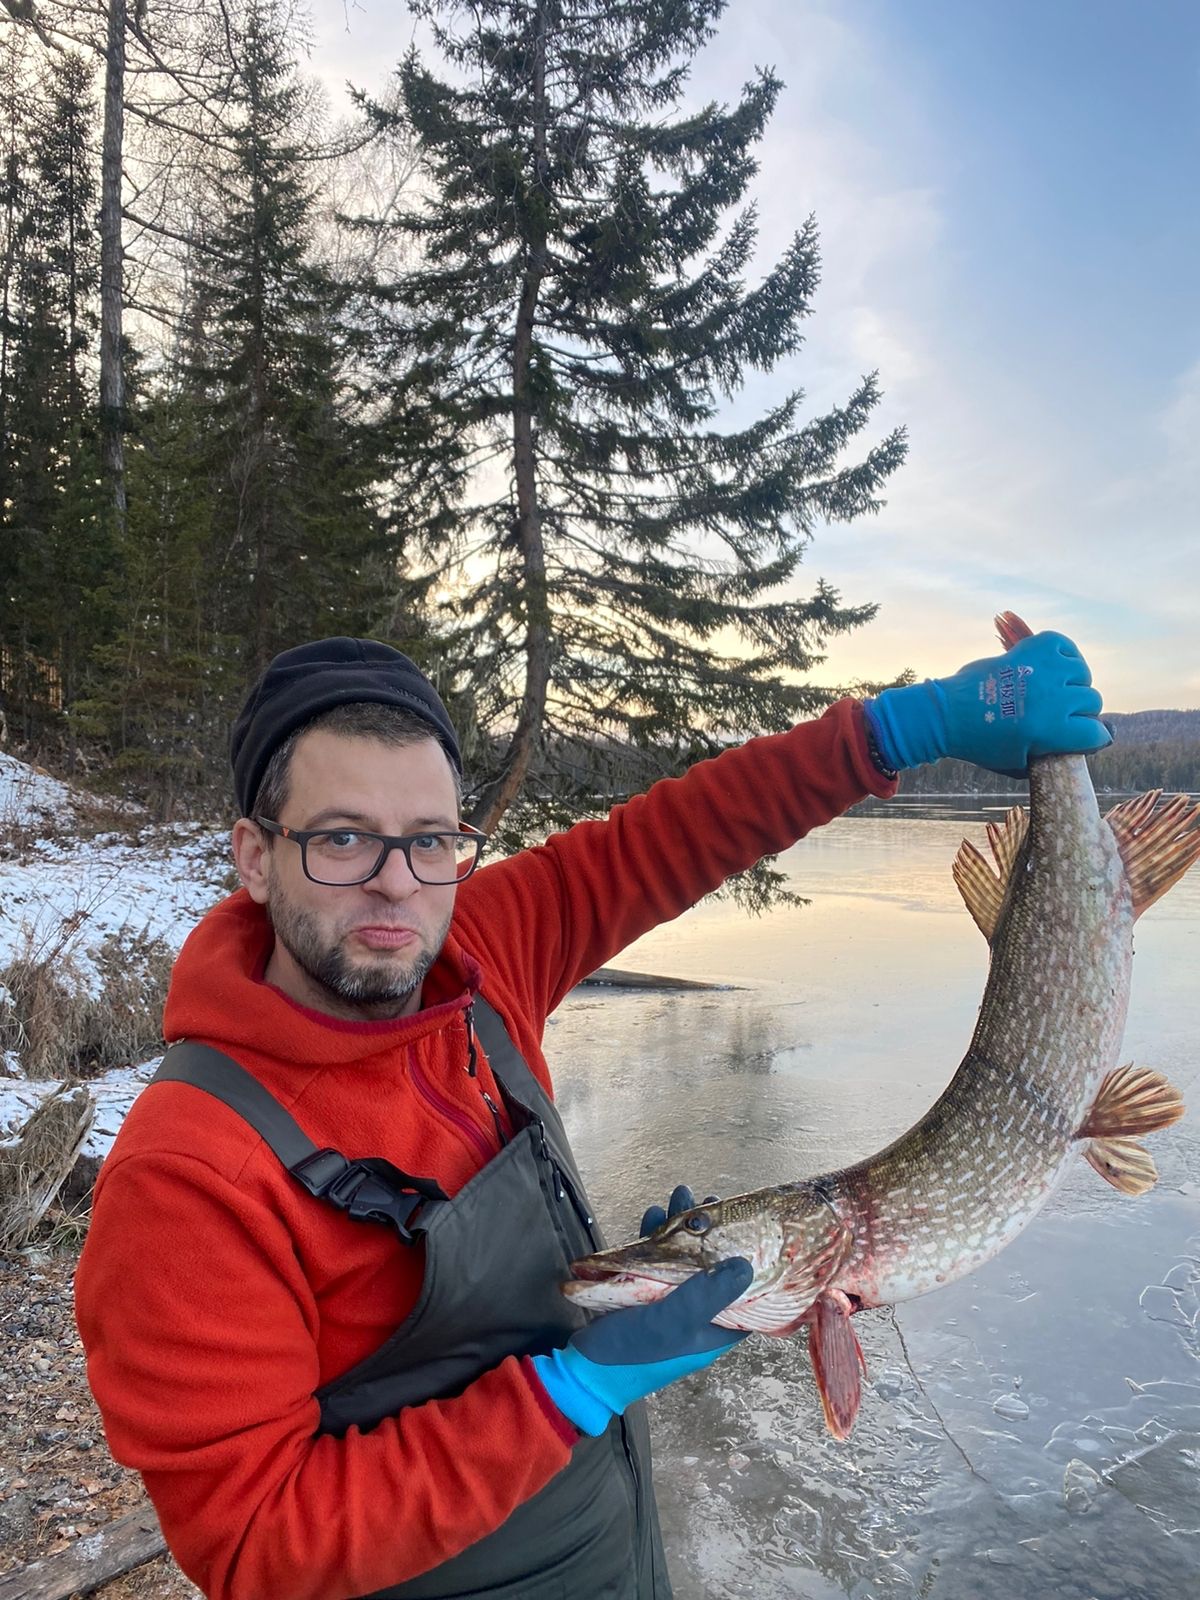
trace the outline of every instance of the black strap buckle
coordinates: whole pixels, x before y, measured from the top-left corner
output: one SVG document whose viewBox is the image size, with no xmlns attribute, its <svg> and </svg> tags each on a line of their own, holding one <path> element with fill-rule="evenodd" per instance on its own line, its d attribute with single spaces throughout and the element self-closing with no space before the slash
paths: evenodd
<svg viewBox="0 0 1200 1600">
<path fill-rule="evenodd" d="M 310 1194 L 333 1205 L 354 1220 L 392 1224 L 405 1244 L 415 1243 L 414 1213 L 429 1201 L 445 1201 L 448 1197 L 435 1182 L 410 1176 L 382 1158 L 367 1158 L 351 1161 L 335 1149 L 325 1147 L 297 1163 L 288 1170 Z"/>
</svg>

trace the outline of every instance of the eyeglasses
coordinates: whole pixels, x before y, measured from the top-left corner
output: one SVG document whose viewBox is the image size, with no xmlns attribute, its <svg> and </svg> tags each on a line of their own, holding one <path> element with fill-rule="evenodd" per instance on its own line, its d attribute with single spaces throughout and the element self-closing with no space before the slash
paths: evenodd
<svg viewBox="0 0 1200 1600">
<path fill-rule="evenodd" d="M 379 873 L 392 849 L 401 851 L 414 878 L 425 885 L 447 885 L 462 882 L 474 872 L 487 836 L 464 823 L 460 831 L 438 831 L 399 836 L 390 836 L 348 828 L 314 831 L 296 830 L 258 815 L 254 820 L 264 831 L 299 844 L 304 874 L 313 882 L 327 886 L 348 886 L 367 882 Z"/>
</svg>

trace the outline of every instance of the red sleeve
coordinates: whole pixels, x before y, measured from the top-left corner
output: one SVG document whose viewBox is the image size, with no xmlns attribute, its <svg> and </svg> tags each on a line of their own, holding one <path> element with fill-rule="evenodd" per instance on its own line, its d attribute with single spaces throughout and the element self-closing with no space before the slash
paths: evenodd
<svg viewBox="0 0 1200 1600">
<path fill-rule="evenodd" d="M 870 762 L 859 702 L 843 699 L 818 719 L 781 734 L 759 737 L 694 766 L 681 778 L 664 780 L 612 810 L 605 821 L 584 822 L 477 874 L 462 890 L 462 921 L 474 920 L 499 984 L 515 997 L 520 1012 L 540 1024 L 577 982 L 649 929 L 674 918 L 733 875 L 788 846 L 867 796 L 890 797 L 897 787 Z"/>
<path fill-rule="evenodd" d="M 102 1176 L 93 1225 L 77 1273 L 76 1309 L 92 1386 L 114 1457 L 141 1473 L 178 1564 L 211 1600 L 324 1600 L 372 1593 L 431 1569 L 495 1529 L 567 1463 L 575 1433 L 549 1404 L 523 1362 L 510 1357 L 455 1398 L 405 1409 L 367 1433 L 313 1437 L 318 1425 L 316 1335 L 318 1310 L 281 1220 L 194 1157 L 128 1158 Z M 148 1213 L 157 1217 L 153 1230 L 140 1225 Z"/>
</svg>

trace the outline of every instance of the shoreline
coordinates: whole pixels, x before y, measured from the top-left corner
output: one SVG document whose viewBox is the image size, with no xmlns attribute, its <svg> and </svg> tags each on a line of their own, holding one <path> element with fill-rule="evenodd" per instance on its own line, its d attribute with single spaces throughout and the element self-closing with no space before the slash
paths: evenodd
<svg viewBox="0 0 1200 1600">
<path fill-rule="evenodd" d="M 724 991 L 739 987 L 738 985 L 644 973 L 604 966 L 579 981 L 576 987 L 618 988 L 632 988 L 665 992 L 679 990 Z"/>
</svg>

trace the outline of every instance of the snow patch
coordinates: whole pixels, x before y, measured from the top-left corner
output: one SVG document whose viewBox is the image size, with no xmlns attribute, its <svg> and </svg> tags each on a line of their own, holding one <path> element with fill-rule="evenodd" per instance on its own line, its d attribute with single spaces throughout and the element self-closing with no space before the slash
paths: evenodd
<svg viewBox="0 0 1200 1600">
<path fill-rule="evenodd" d="M 104 979 L 96 957 L 106 938 L 117 933 L 163 940 L 176 952 L 199 919 L 231 889 L 228 831 L 199 825 L 139 826 L 135 832 L 71 839 L 78 815 L 71 787 L 0 753 L 0 841 L 9 829 L 12 858 L 0 860 L 0 971 L 19 958 L 52 959 L 55 974 L 99 994 Z M 156 1069 L 159 1058 L 114 1069 L 84 1083 L 96 1103 L 96 1116 L 82 1154 L 105 1157 L 127 1112 Z M 15 1050 L 0 1049 L 0 1144 L 11 1144 L 34 1110 L 63 1080 L 27 1080 Z M 0 984 L 0 1016 L 12 1001 L 8 989 Z"/>
<path fill-rule="evenodd" d="M 107 1156 L 122 1122 L 138 1095 L 151 1079 L 163 1057 L 158 1056 L 134 1067 L 114 1069 L 95 1079 L 73 1083 L 72 1087 L 84 1087 L 90 1092 L 96 1109 L 91 1129 L 80 1155 L 102 1158 Z M 64 1087 L 65 1080 L 22 1080 L 13 1082 L 0 1082 L 0 1147 L 14 1145 L 20 1132 L 33 1113 L 44 1100 Z"/>
<path fill-rule="evenodd" d="M 71 790 L 66 784 L 8 755 L 0 753 L 0 823 L 26 827 L 50 820 L 69 822 L 75 817 Z"/>
<path fill-rule="evenodd" d="M 37 960 L 55 950 L 79 971 L 80 979 L 95 993 L 101 978 L 93 956 L 106 937 L 121 930 L 162 938 L 177 950 L 200 917 L 229 890 L 227 833 L 194 826 L 166 833 L 147 829 L 135 844 L 117 835 L 100 836 L 72 847 L 59 840 L 37 846 L 28 859 L 0 861 L 0 969 L 21 955 Z"/>
</svg>

